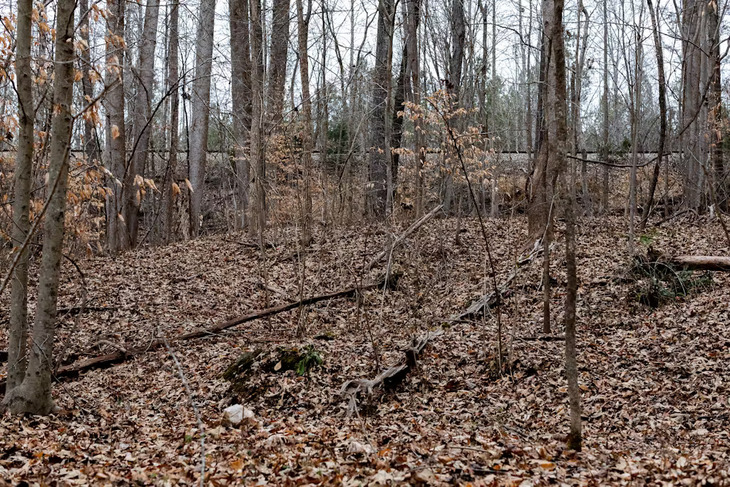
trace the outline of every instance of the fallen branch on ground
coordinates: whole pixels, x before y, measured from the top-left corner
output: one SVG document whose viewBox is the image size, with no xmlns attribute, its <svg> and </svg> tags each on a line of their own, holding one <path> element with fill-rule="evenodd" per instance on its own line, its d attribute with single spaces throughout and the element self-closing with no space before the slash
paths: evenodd
<svg viewBox="0 0 730 487">
<path fill-rule="evenodd" d="M 203 328 L 168 339 L 162 338 L 153 340 L 145 345 L 126 349 L 120 345 L 117 351 L 108 354 L 97 356 L 82 360 L 60 367 L 54 376 L 56 380 L 61 378 L 75 376 L 82 372 L 94 369 L 108 367 L 128 360 L 134 357 L 166 346 L 166 340 L 172 343 L 211 336 L 225 330 L 250 321 L 274 315 L 300 307 L 327 300 L 350 296 L 362 291 L 379 288 L 385 285 L 383 280 L 346 288 L 330 293 L 313 296 L 296 301 L 277 306 L 255 311 L 242 316 L 225 321 L 208 328 Z M 0 394 L 5 392 L 5 381 L 1 381 L 0 386 Z"/>
<path fill-rule="evenodd" d="M 722 256 L 703 256 L 681 255 L 679 256 L 669 257 L 667 262 L 675 266 L 690 270 L 730 271 L 730 257 Z"/>
<path fill-rule="evenodd" d="M 56 313 L 59 315 L 75 315 L 87 312 L 96 312 L 113 311 L 119 308 L 115 306 L 76 306 L 72 307 L 59 308 Z"/>
<path fill-rule="evenodd" d="M 494 307 L 498 301 L 496 294 L 493 292 L 483 295 L 474 301 L 465 311 L 460 314 L 455 315 L 450 318 L 450 321 L 461 321 L 481 315 L 487 309 Z M 517 266 L 501 284 L 499 287 L 500 296 L 504 294 L 517 276 L 519 272 L 525 265 L 530 263 L 542 252 L 543 248 L 540 240 L 538 239 L 528 255 L 518 259 Z"/>
<path fill-rule="evenodd" d="M 411 225 L 400 235 L 393 242 L 388 248 L 380 253 L 369 262 L 365 267 L 365 271 L 372 269 L 381 260 L 392 252 L 395 247 L 399 245 L 408 237 L 424 224 L 434 217 L 443 207 L 443 205 L 439 205 Z"/>
<path fill-rule="evenodd" d="M 427 333 L 426 335 L 413 340 L 412 346 L 405 350 L 405 357 L 402 363 L 396 366 L 390 367 L 385 370 L 372 379 L 354 379 L 346 381 L 342 386 L 339 393 L 348 398 L 348 416 L 356 413 L 358 408 L 357 397 L 360 396 L 366 399 L 371 398 L 374 390 L 379 387 L 393 387 L 403 381 L 408 373 L 416 366 L 416 359 L 431 339 L 439 335 Z"/>
</svg>

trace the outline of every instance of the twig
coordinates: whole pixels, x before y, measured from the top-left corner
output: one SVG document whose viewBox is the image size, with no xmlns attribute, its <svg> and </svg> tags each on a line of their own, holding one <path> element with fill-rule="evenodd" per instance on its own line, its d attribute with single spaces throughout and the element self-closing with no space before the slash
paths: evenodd
<svg viewBox="0 0 730 487">
<path fill-rule="evenodd" d="M 425 223 L 431 219 L 443 208 L 443 204 L 436 207 L 417 221 L 408 227 L 401 235 L 396 238 L 388 248 L 380 253 L 365 266 L 365 270 L 369 270 L 387 255 L 392 257 L 392 253 L 395 247 L 401 244 L 408 236 L 414 232 Z"/>
<path fill-rule="evenodd" d="M 496 278 L 496 267 L 492 255 L 490 243 L 482 216 L 478 209 L 479 208 L 467 169 L 463 157 L 461 147 L 456 137 L 447 117 L 443 114 L 433 101 L 427 98 L 428 101 L 443 120 L 451 141 L 460 163 L 474 207 L 477 208 L 477 214 L 480 225 L 481 233 L 485 244 L 485 248 L 490 269 L 495 299 L 495 307 L 497 311 L 496 315 L 498 340 L 498 360 L 500 368 L 500 374 L 502 369 L 502 332 L 501 311 L 500 307 L 501 301 L 501 297 Z"/>
<path fill-rule="evenodd" d="M 196 418 L 198 429 L 200 433 L 201 452 L 200 469 L 200 486 L 204 487 L 205 483 L 204 479 L 205 477 L 205 432 L 204 427 L 199 410 L 193 396 L 191 389 L 182 369 L 181 365 L 174 352 L 171 348 L 164 334 L 162 339 L 167 350 L 173 360 L 180 378 L 185 388 L 189 402 Z"/>
</svg>

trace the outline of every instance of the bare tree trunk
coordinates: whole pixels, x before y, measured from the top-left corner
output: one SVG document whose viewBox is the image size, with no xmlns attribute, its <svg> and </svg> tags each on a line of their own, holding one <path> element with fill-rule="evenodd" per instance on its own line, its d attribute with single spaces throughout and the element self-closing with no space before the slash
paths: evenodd
<svg viewBox="0 0 730 487">
<path fill-rule="evenodd" d="M 576 314 L 577 280 L 575 242 L 575 219 L 573 191 L 563 185 L 563 195 L 566 224 L 565 245 L 567 284 L 565 303 L 565 323 L 566 341 L 565 360 L 570 409 L 570 433 L 568 439 L 568 448 L 579 451 L 582 443 L 580 401 L 576 352 Z M 563 16 L 564 0 L 554 0 L 551 33 L 552 52 L 555 66 L 554 83 L 551 87 L 554 91 L 552 98 L 552 110 L 555 122 L 554 142 L 552 144 L 556 157 L 555 165 L 559 173 L 563 175 L 563 182 L 568 181 L 565 172 L 566 162 L 565 157 L 567 141 L 566 106 L 565 57 L 563 35 Z"/>
<path fill-rule="evenodd" d="M 28 326 L 27 319 L 27 296 L 29 252 L 22 247 L 30 229 L 29 215 L 34 147 L 34 126 L 35 114 L 32 88 L 33 84 L 31 66 L 32 20 L 33 0 L 18 0 L 18 6 L 16 38 L 16 65 L 19 129 L 14 175 L 14 188 L 12 242 L 17 251 L 23 253 L 19 258 L 12 277 L 10 324 L 8 332 L 8 363 L 6 393 L 8 393 L 22 382 L 26 371 Z"/>
<path fill-rule="evenodd" d="M 136 84 L 136 94 L 133 112 L 133 150 L 130 167 L 133 183 L 125 201 L 124 214 L 128 230 L 130 247 L 136 247 L 138 234 L 139 212 L 141 204 L 141 189 L 136 180 L 136 176 L 144 176 L 151 129 L 151 105 L 153 94 L 154 72 L 154 62 L 157 34 L 157 28 L 159 12 L 159 0 L 149 0 L 145 9 L 145 14 Z"/>
<path fill-rule="evenodd" d="M 395 5 L 394 0 L 379 0 L 377 37 L 370 112 L 368 157 L 369 161 L 369 182 L 367 190 L 367 207 L 369 215 L 376 218 L 385 216 L 387 203 L 388 157 L 388 148 L 390 140 L 387 129 L 387 114 L 391 73 L 391 57 L 395 11 Z"/>
<path fill-rule="evenodd" d="M 633 90 L 629 84 L 630 98 L 630 110 L 632 154 L 630 174 L 629 209 L 629 238 L 628 247 L 629 253 L 634 253 L 635 237 L 635 222 L 637 210 L 637 175 L 639 143 L 639 125 L 641 121 L 642 99 L 641 101 L 642 85 L 642 65 L 643 61 L 642 34 L 640 27 L 643 23 L 643 7 L 638 15 L 639 23 L 635 26 L 634 41 L 634 69 Z M 632 4 L 632 18 L 635 18 L 635 11 Z M 630 63 L 626 62 L 627 68 Z"/>
<path fill-rule="evenodd" d="M 327 162 L 328 152 L 329 110 L 329 100 L 327 80 L 328 65 L 327 56 L 329 49 L 327 42 L 327 8 L 326 0 L 321 0 L 322 39 L 320 73 L 321 86 L 319 88 L 317 122 L 317 128 L 320 136 L 316 139 L 316 144 L 319 154 L 319 166 L 324 168 Z M 327 175 L 325 171 L 320 171 L 322 194 L 322 220 L 325 224 L 328 220 L 328 206 L 327 187 L 326 183 Z"/>
<path fill-rule="evenodd" d="M 79 0 L 79 10 L 81 18 L 79 24 L 79 31 L 81 43 L 80 56 L 80 65 L 82 76 L 81 80 L 84 103 L 87 103 L 94 98 L 93 88 L 90 76 L 91 61 L 89 44 L 90 38 L 90 28 L 89 19 L 90 13 L 88 0 Z M 89 119 L 84 119 L 84 132 L 83 147 L 84 153 L 89 161 L 94 161 L 99 159 L 99 144 L 96 135 L 96 129 L 93 120 Z"/>
<path fill-rule="evenodd" d="M 573 134 L 573 154 L 576 155 L 584 151 L 583 140 L 581 115 L 582 93 L 582 85 L 586 54 L 588 44 L 589 24 L 589 15 L 587 10 L 584 5 L 583 0 L 579 0 L 578 7 L 578 24 L 576 42 L 576 55 L 575 68 L 573 78 L 572 118 Z M 592 214 L 592 205 L 591 196 L 588 187 L 587 164 L 584 160 L 581 164 L 581 181 L 582 203 L 586 215 Z M 581 14 L 585 16 L 585 21 L 581 24 L 580 19 Z M 575 185 L 570 188 L 575 191 Z"/>
<path fill-rule="evenodd" d="M 304 189 L 302 211 L 302 245 L 310 245 L 312 234 L 312 203 L 310 187 L 311 181 L 312 152 L 313 148 L 312 115 L 309 80 L 308 37 L 308 26 L 311 9 L 311 0 L 309 2 L 306 20 L 303 9 L 302 0 L 296 0 L 297 12 L 298 38 L 300 60 L 299 64 L 300 70 L 300 79 L 302 87 L 302 114 L 303 118 L 302 147 Z"/>
<path fill-rule="evenodd" d="M 543 236 L 548 228 L 548 221 L 553 201 L 557 172 L 554 147 L 555 127 L 555 117 L 550 99 L 549 87 L 555 83 L 555 64 L 554 60 L 552 30 L 553 0 L 543 0 L 543 24 L 540 77 L 537 112 L 538 128 L 537 149 L 528 188 L 528 232 L 531 239 Z"/>
<path fill-rule="evenodd" d="M 453 102 L 457 105 L 459 104 L 459 95 L 461 87 L 462 67 L 463 67 L 465 35 L 466 33 L 465 26 L 464 7 L 463 0 L 452 0 L 451 18 L 452 40 L 452 49 L 449 67 L 449 77 L 447 87 L 453 98 Z"/>
<path fill-rule="evenodd" d="M 248 146 L 248 138 L 251 125 L 252 96 L 251 89 L 251 57 L 249 41 L 250 37 L 249 24 L 249 9 L 248 0 L 229 0 L 231 43 L 231 82 L 233 122 L 233 150 L 236 174 L 237 202 L 238 214 L 236 218 L 236 227 L 243 230 L 248 223 L 246 218 L 249 208 L 250 172 Z"/>
<path fill-rule="evenodd" d="M 190 234 L 192 238 L 197 237 L 200 230 L 202 218 L 202 204 L 204 192 L 206 167 L 210 104 L 210 93 L 215 13 L 215 0 L 202 0 L 200 5 L 199 22 L 197 32 L 195 61 L 196 67 L 192 90 L 192 117 L 190 129 L 189 173 L 193 191 L 190 197 Z"/>
<path fill-rule="evenodd" d="M 57 4 L 53 99 L 54 113 L 51 131 L 49 178 L 49 202 L 44 221 L 44 231 L 43 252 L 40 273 L 38 297 L 30 358 L 25 376 L 21 384 L 7 393 L 6 402 L 12 412 L 47 415 L 53 411 L 54 405 L 51 395 L 51 374 L 57 305 L 58 289 L 64 232 L 64 214 L 66 201 L 68 162 L 73 119 L 71 112 L 74 74 L 74 48 L 73 41 L 75 0 L 59 0 Z"/>
<path fill-rule="evenodd" d="M 532 151 L 533 147 L 533 127 L 532 104 L 531 59 L 531 50 L 526 49 L 527 46 L 523 46 L 523 70 L 525 78 L 526 108 L 525 128 L 526 130 L 526 150 L 528 158 L 528 162 L 532 160 L 533 155 Z M 528 42 L 531 42 L 532 36 L 532 1 L 530 1 L 528 6 L 529 12 L 527 37 L 528 35 Z M 520 24 L 522 21 L 522 12 L 520 12 Z"/>
<path fill-rule="evenodd" d="M 699 113 L 701 109 L 701 48 L 700 43 L 701 25 L 700 6 L 698 0 L 685 0 L 683 8 L 682 21 L 683 39 L 682 88 L 681 141 L 684 176 L 683 186 L 685 205 L 689 208 L 696 209 L 700 207 L 701 193 L 701 169 L 702 157 L 700 141 L 700 132 Z"/>
<path fill-rule="evenodd" d="M 420 14 L 421 0 L 406 0 L 407 17 L 406 28 L 406 42 L 408 58 L 408 64 L 407 73 L 410 78 L 411 90 L 411 102 L 415 107 L 420 107 L 421 101 L 420 54 L 418 39 L 418 28 L 420 20 Z M 423 171 L 426 159 L 426 150 L 421 125 L 421 118 L 419 114 L 414 121 L 415 161 L 416 166 L 415 171 L 415 218 L 420 218 L 424 210 L 423 179 Z"/>
<path fill-rule="evenodd" d="M 260 0 L 249 0 L 251 26 L 251 41 L 250 45 L 252 58 L 251 80 L 252 96 L 252 121 L 250 137 L 250 160 L 254 185 L 253 190 L 253 213 L 249 228 L 252 235 L 258 235 L 261 239 L 265 228 L 267 216 L 266 185 L 266 164 L 263 147 L 264 89 L 264 71 L 263 30 Z"/>
<path fill-rule="evenodd" d="M 391 130 L 391 159 L 390 163 L 391 167 L 391 183 L 393 194 L 390 195 L 390 200 L 395 203 L 398 184 L 398 177 L 400 161 L 400 156 L 399 151 L 402 141 L 405 108 L 403 105 L 406 100 L 412 98 L 410 91 L 410 75 L 408 72 L 408 44 L 404 43 L 400 66 L 394 94 L 394 104 L 392 113 Z"/>
<path fill-rule="evenodd" d="M 107 159 L 113 180 L 106 186 L 112 189 L 106 200 L 107 222 L 107 235 L 109 250 L 113 253 L 129 248 L 123 214 L 123 203 L 129 190 L 126 166 L 126 137 L 124 107 L 124 68 L 125 0 L 109 0 L 107 7 L 106 71 L 106 79 L 107 91 L 105 99 L 106 121 L 106 135 Z"/>
<path fill-rule="evenodd" d="M 708 124 L 707 128 L 710 154 L 710 161 L 712 165 L 713 186 L 716 197 L 712 204 L 718 203 L 717 198 L 723 197 L 721 201 L 725 199 L 728 186 L 725 176 L 723 142 L 723 135 L 726 130 L 722 98 L 721 69 L 722 55 L 720 51 L 720 26 L 719 9 L 723 7 L 714 2 L 707 2 L 705 13 L 707 20 L 706 30 L 705 49 L 708 56 L 709 84 L 707 97 L 708 101 Z M 727 202 L 722 206 L 727 207 Z"/>
<path fill-rule="evenodd" d="M 659 24 L 657 18 L 659 13 L 653 9 L 652 0 L 647 0 L 647 4 L 649 11 L 649 16 L 651 21 L 653 38 L 655 48 L 658 73 L 658 88 L 660 127 L 657 154 L 657 158 L 650 183 L 648 196 L 644 206 L 640 229 L 644 229 L 650 214 L 661 168 L 661 164 L 664 157 L 667 127 L 667 110 L 666 87 L 666 81 L 664 69 L 663 48 L 661 44 L 661 33 Z"/>
<path fill-rule="evenodd" d="M 168 73 L 167 86 L 170 91 L 170 131 L 169 160 L 165 175 L 165 180 L 163 184 L 164 206 L 162 217 L 162 240 L 165 244 L 171 240 L 174 201 L 180 191 L 175 182 L 175 177 L 177 170 L 179 143 L 179 70 L 178 65 L 179 59 L 179 0 L 173 0 L 170 13 L 168 60 Z"/>
<path fill-rule="evenodd" d="M 271 36 L 270 59 L 268 79 L 268 111 L 271 122 L 275 124 L 279 123 L 282 117 L 287 61 L 290 21 L 290 0 L 273 0 L 273 12 Z"/>
<path fill-rule="evenodd" d="M 482 131 L 487 139 L 490 137 L 489 128 L 489 116 L 488 99 L 487 95 L 488 87 L 489 58 L 488 53 L 488 19 L 487 0 L 479 0 L 479 9 L 481 13 L 482 21 L 482 60 L 480 68 L 479 102 L 480 106 L 480 117 L 482 124 Z"/>
<path fill-rule="evenodd" d="M 603 0 L 603 82 L 602 105 L 603 118 L 602 131 L 602 141 L 601 157 L 604 162 L 608 159 L 609 151 L 609 131 L 608 94 L 609 90 L 608 83 L 608 24 L 607 0 Z M 604 214 L 609 212 L 609 169 L 608 165 L 603 165 L 603 181 L 601 207 Z"/>
</svg>

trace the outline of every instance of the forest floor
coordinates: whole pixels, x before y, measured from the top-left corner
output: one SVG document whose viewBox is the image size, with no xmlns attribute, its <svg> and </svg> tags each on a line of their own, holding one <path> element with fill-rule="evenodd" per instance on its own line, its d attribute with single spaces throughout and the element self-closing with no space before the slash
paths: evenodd
<svg viewBox="0 0 730 487">
<path fill-rule="evenodd" d="M 562 244 L 554 252 L 556 286 L 552 303 L 555 341 L 542 336 L 541 257 L 519 271 L 501 308 L 505 373 L 496 368 L 496 321 L 492 315 L 473 321 L 448 321 L 484 291 L 484 246 L 476 220 L 439 219 L 428 223 L 393 252 L 393 265 L 402 275 L 394 290 L 365 292 L 362 299 L 335 299 L 241 325 L 202 339 L 174 343 L 107 369 L 90 371 L 53 385 L 59 412 L 47 418 L 0 416 L 0 479 L 39 485 L 192 485 L 199 481 L 202 452 L 207 485 L 382 485 L 405 484 L 447 485 L 624 484 L 730 484 L 730 280 L 727 274 L 682 277 L 685 283 L 703 282 L 686 297 L 664 293 L 667 302 L 654 309 L 635 301 L 639 286 L 631 280 L 624 219 L 583 219 L 578 237 L 578 364 L 582 394 L 584 449 L 579 453 L 564 450 L 568 424 L 562 321 L 564 281 Z M 319 231 L 302 264 L 293 235 L 282 234 L 265 253 L 245 245 L 243 235 L 217 236 L 126 253 L 117 258 L 91 257 L 77 261 L 86 279 L 86 308 L 83 314 L 66 313 L 59 326 L 57 351 L 67 362 L 144 344 L 161 335 L 169 338 L 255 310 L 297 299 L 304 281 L 304 295 L 325 293 L 376 277 L 383 264 L 364 274 L 361 269 L 404 226 L 387 231 L 383 226 Z M 244 351 L 313 345 L 324 362 L 302 377 L 292 371 L 257 371 L 244 398 L 235 398 L 222 374 Z M 413 336 L 433 333 L 413 372 L 393 390 L 377 391 L 351 416 L 340 390 L 346 380 L 376 376 L 375 344 L 382 368 L 399 363 Z M 677 222 L 644 235 L 641 242 L 674 254 L 727 254 L 727 244 L 716 222 Z M 486 222 L 501 282 L 514 268 L 525 242 L 525 222 L 515 219 Z M 65 262 L 59 306 L 78 307 L 82 290 L 77 271 Z M 239 400 L 255 415 L 235 428 L 222 422 L 223 409 Z M 7 328 L 7 292 L 0 302 L 0 327 Z M 306 338 L 296 338 L 298 324 L 306 327 Z M 0 333 L 0 349 L 5 350 L 6 336 Z"/>
</svg>

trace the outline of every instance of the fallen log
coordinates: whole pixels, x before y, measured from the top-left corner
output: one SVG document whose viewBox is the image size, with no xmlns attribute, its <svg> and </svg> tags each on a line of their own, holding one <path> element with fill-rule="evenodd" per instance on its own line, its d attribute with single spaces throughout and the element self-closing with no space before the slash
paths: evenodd
<svg viewBox="0 0 730 487">
<path fill-rule="evenodd" d="M 411 347 L 405 350 L 405 356 L 403 362 L 398 365 L 387 368 L 372 379 L 352 379 L 344 382 L 339 392 L 340 396 L 345 396 L 348 400 L 348 417 L 357 412 L 358 406 L 357 400 L 358 396 L 368 399 L 372 397 L 374 390 L 379 387 L 393 387 L 403 381 L 408 373 L 415 367 L 417 358 L 432 338 L 441 334 L 427 334 L 417 339 L 414 338 Z"/>
<path fill-rule="evenodd" d="M 681 255 L 667 258 L 669 264 L 689 270 L 700 270 L 723 271 L 730 271 L 730 257 L 722 256 L 703 256 Z"/>
<path fill-rule="evenodd" d="M 136 356 L 165 347 L 166 343 L 172 343 L 201 338 L 217 334 L 222 331 L 250 321 L 274 315 L 303 306 L 313 304 L 321 301 L 350 296 L 362 291 L 379 288 L 385 285 L 384 279 L 357 286 L 353 286 L 329 293 L 309 297 L 296 301 L 277 306 L 251 312 L 245 315 L 222 322 L 211 327 L 199 329 L 191 332 L 167 339 L 155 339 L 145 345 L 126 349 L 121 346 L 115 352 L 88 358 L 57 368 L 53 375 L 55 380 L 67 377 L 72 377 L 89 370 L 109 367 L 126 361 Z M 0 394 L 5 392 L 5 381 L 1 381 L 0 386 Z"/>
<path fill-rule="evenodd" d="M 390 253 L 408 237 L 424 224 L 434 217 L 443 207 L 443 205 L 438 205 L 427 214 L 412 224 L 400 235 L 393 242 L 388 248 L 377 255 L 364 267 L 366 271 L 371 269 Z"/>
</svg>

